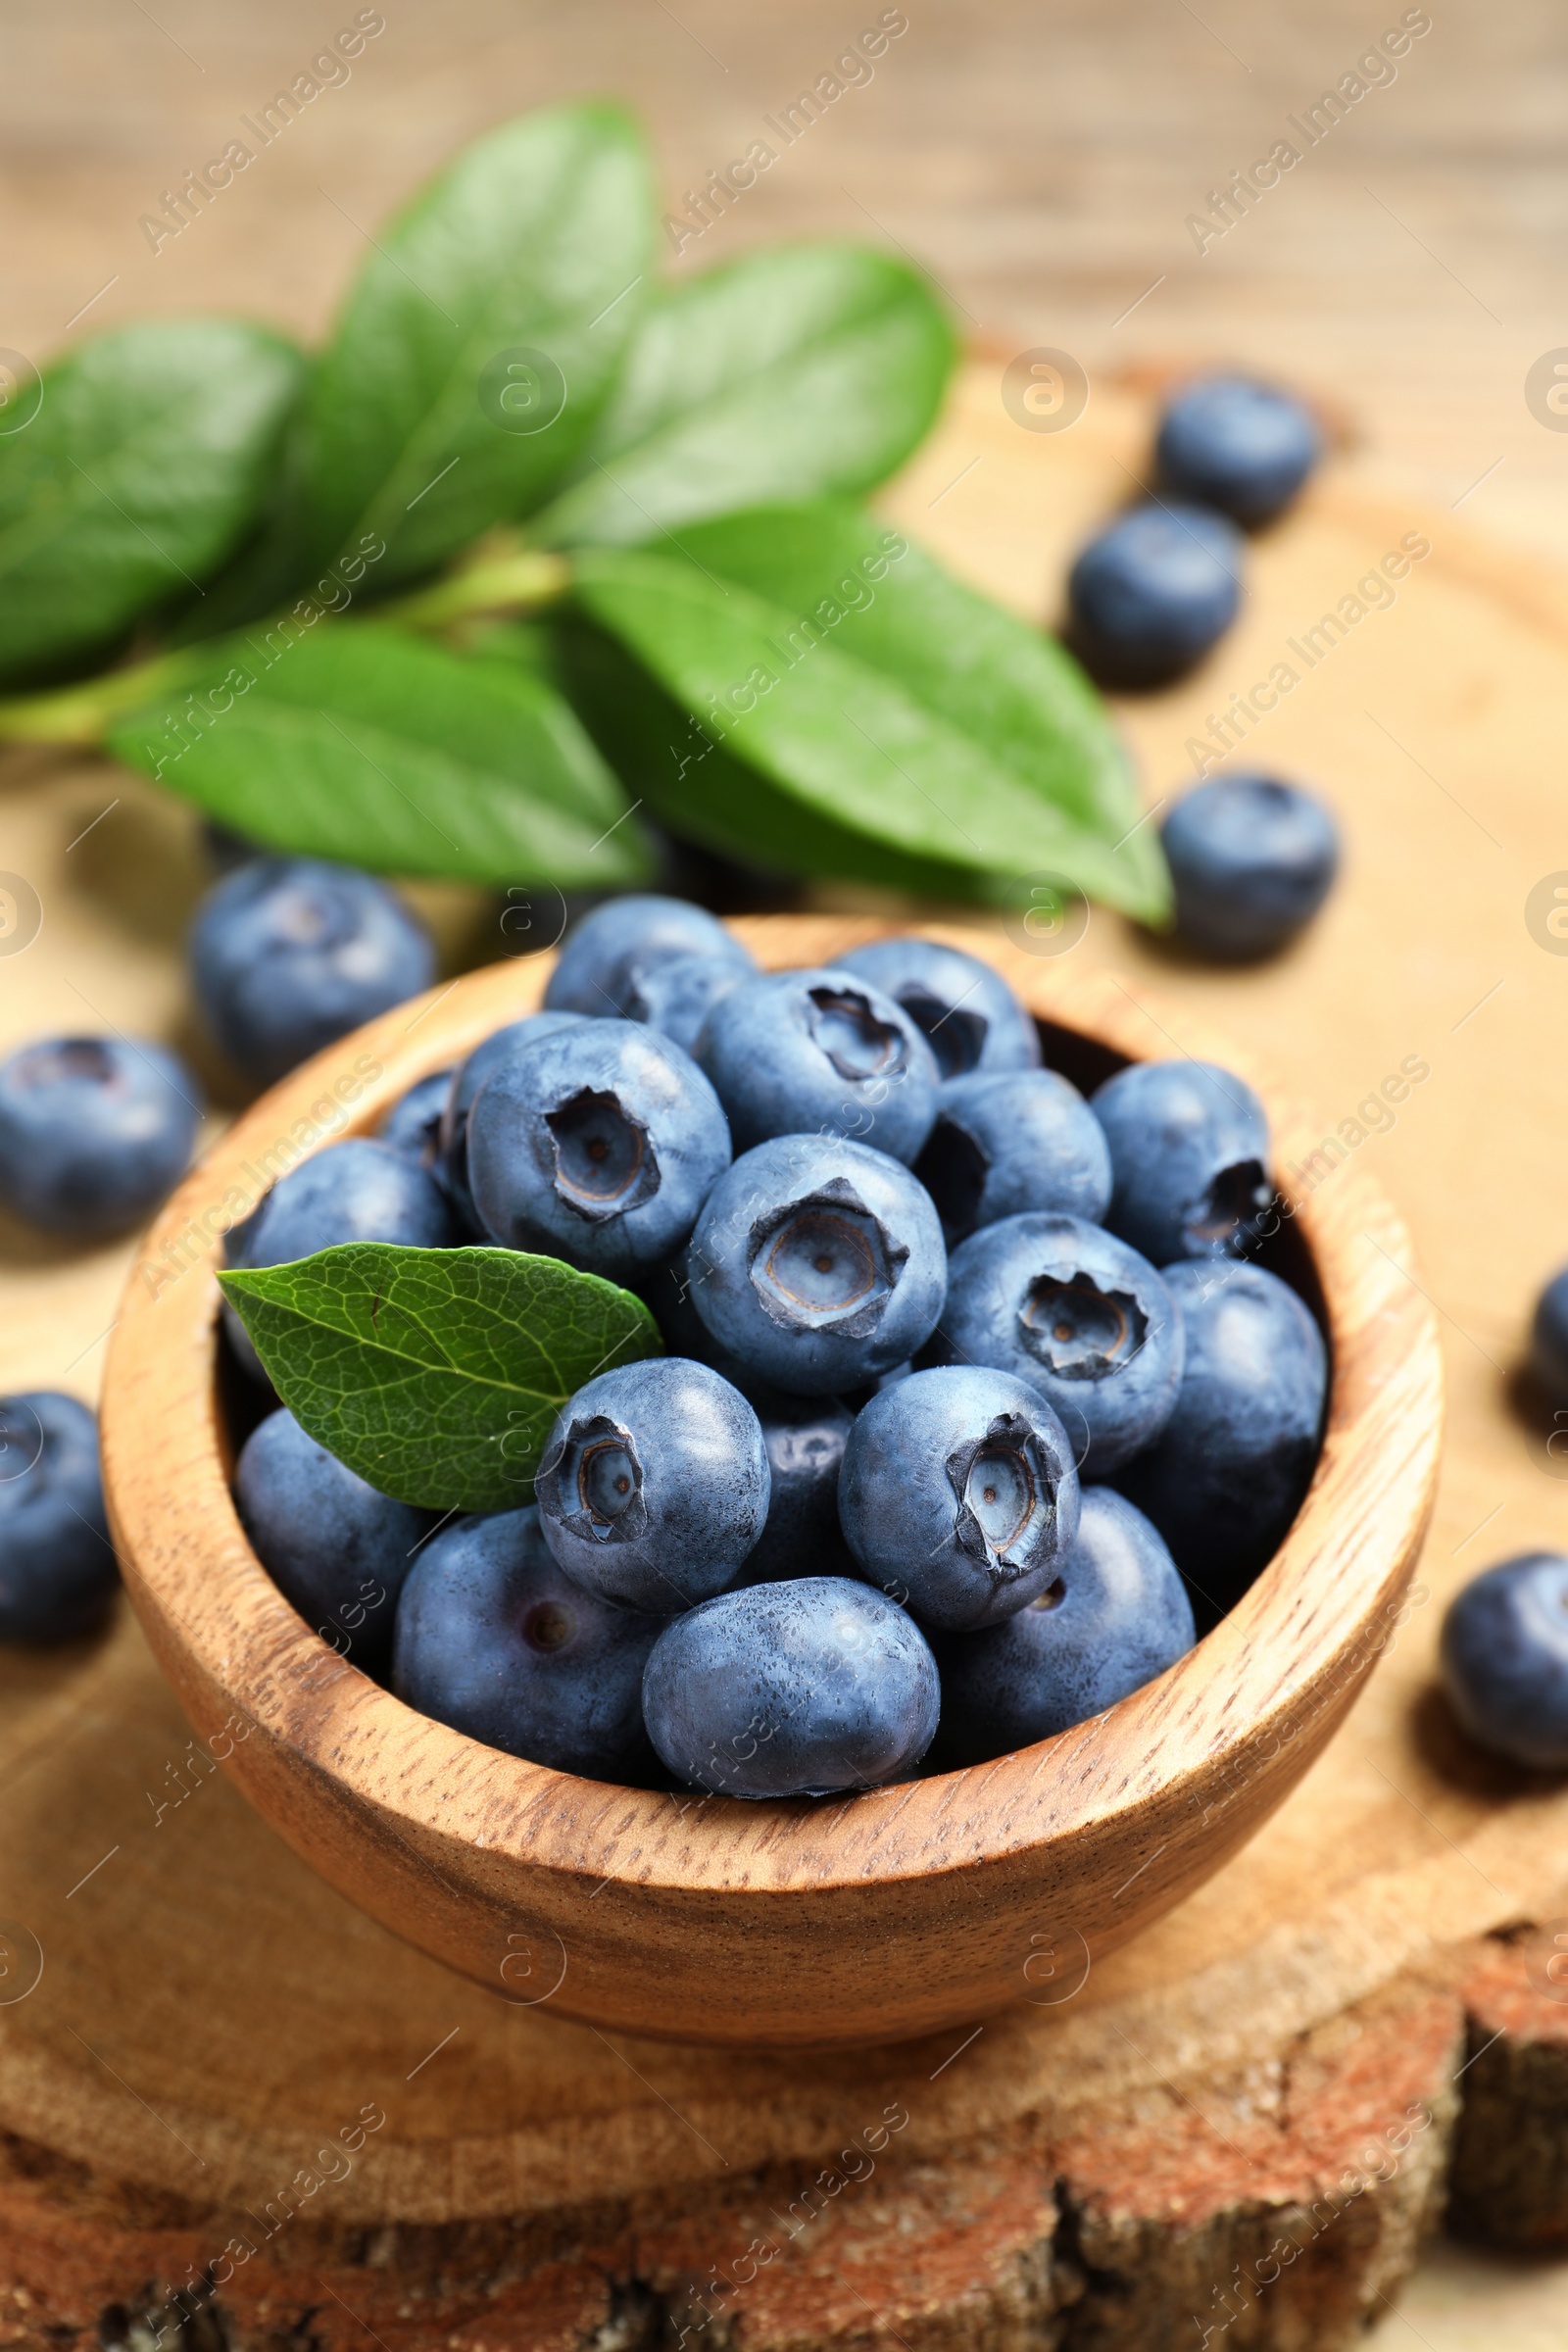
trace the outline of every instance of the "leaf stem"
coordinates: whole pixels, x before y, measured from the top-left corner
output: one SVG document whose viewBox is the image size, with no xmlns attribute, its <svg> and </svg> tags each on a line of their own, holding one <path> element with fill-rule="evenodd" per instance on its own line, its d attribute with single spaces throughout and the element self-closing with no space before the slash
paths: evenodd
<svg viewBox="0 0 1568 2352">
<path fill-rule="evenodd" d="M 571 567 L 567 558 L 550 551 L 527 550 L 474 565 L 411 596 L 377 607 L 375 616 L 410 628 L 439 630 L 461 619 L 494 612 L 538 610 L 562 599 L 572 583 Z"/>
<path fill-rule="evenodd" d="M 185 676 L 199 676 L 210 663 L 210 651 L 200 646 L 161 656 L 47 694 L 0 700 L 0 740 L 92 746 L 101 742 L 107 723 L 119 711 L 135 708 Z"/>
</svg>

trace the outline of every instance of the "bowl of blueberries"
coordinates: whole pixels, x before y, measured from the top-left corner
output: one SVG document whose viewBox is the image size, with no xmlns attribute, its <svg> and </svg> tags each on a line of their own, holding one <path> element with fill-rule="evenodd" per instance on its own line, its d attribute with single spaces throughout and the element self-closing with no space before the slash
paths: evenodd
<svg viewBox="0 0 1568 2352">
<path fill-rule="evenodd" d="M 340 1038 L 264 1094 L 191 1174 L 148 1234 L 115 1337 L 102 1418 L 108 1506 L 130 1595 L 197 1729 L 232 1735 L 231 1768 L 266 1818 L 356 1904 L 507 2000 L 626 2030 L 725 2044 L 830 2045 L 899 2037 L 1080 1989 L 1094 1959 L 1175 1904 L 1257 1828 L 1328 1738 L 1382 1647 L 1429 1514 L 1442 1411 L 1436 1342 L 1398 1219 L 1356 1167 L 1296 1203 L 1274 1174 L 1313 1136 L 1309 1118 L 1209 1040 L 1184 1056 L 1116 982 L 957 928 L 907 938 L 870 921 L 798 915 L 720 921 L 675 899 L 620 898 L 584 915 L 558 955 L 473 973 Z M 449 1511 L 375 1485 L 366 1430 L 331 1449 L 270 1386 L 237 1281 L 371 1241 L 437 1285 L 462 1261 L 478 1306 L 520 1269 L 570 1269 L 636 1318 L 637 1345 L 554 1390 L 522 1497 L 506 1509 Z M 328 1387 L 348 1339 L 322 1338 Z"/>
</svg>

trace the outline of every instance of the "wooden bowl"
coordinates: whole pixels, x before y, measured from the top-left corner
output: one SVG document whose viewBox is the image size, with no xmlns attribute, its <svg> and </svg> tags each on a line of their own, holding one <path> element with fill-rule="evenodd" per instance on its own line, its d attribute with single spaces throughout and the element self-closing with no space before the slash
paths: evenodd
<svg viewBox="0 0 1568 2352">
<path fill-rule="evenodd" d="M 220 1235 L 288 1165 L 347 1132 L 366 1131 L 410 1085 L 537 1004 L 550 966 L 543 957 L 482 970 L 368 1025 L 277 1085 L 227 1133 L 152 1228 L 125 1296 L 107 1372 L 102 1433 L 110 1512 L 132 1603 L 193 1724 L 271 1825 L 327 1881 L 383 1924 L 503 1997 L 600 2025 L 697 2042 L 808 2046 L 890 2040 L 963 2022 L 1022 1998 L 1046 2005 L 1074 1991 L 1091 1961 L 1179 1902 L 1253 1833 L 1329 1739 L 1386 1642 L 1425 1529 L 1436 1481 L 1442 1411 L 1440 1347 L 1402 1225 L 1353 1162 L 1309 1189 L 1285 1232 L 1306 1289 L 1319 1289 L 1334 1361 L 1327 1435 L 1309 1494 L 1280 1552 L 1236 1608 L 1172 1670 L 1100 1718 L 985 1765 L 838 1801 L 681 1798 L 591 1783 L 511 1758 L 418 1715 L 345 1664 L 284 1600 L 248 1545 L 229 1494 L 231 1446 L 220 1404 L 216 1328 Z M 1049 1058 L 1088 1084 L 1124 1059 L 1168 1055 L 1176 1016 L 1139 1006 L 1119 984 L 957 928 L 927 930 L 994 962 L 1054 1034 Z M 765 965 L 821 964 L 891 926 L 840 918 L 776 917 L 734 926 Z M 1280 1172 L 1307 1159 L 1322 1132 L 1237 1053 L 1181 1022 L 1185 1047 L 1243 1070 L 1268 1102 Z"/>
</svg>

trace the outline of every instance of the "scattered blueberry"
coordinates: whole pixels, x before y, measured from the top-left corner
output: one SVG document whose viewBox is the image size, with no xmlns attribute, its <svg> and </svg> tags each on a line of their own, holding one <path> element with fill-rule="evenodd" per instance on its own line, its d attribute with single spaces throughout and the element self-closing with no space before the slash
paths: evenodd
<svg viewBox="0 0 1568 2352">
<path fill-rule="evenodd" d="M 757 977 L 715 1003 L 700 1036 L 697 1054 L 725 1107 L 738 1152 L 782 1135 L 818 1134 L 858 1139 L 900 1160 L 912 1161 L 926 1139 L 934 1117 L 939 1080 L 934 1056 L 919 1029 L 905 1009 L 861 978 L 836 967 L 772 973 Z"/>
<path fill-rule="evenodd" d="M 1464 1729 L 1482 1747 L 1530 1768 L 1559 1772 L 1568 1767 L 1568 1555 L 1534 1551 L 1498 1563 L 1473 1579 L 1448 1605 L 1441 1636 L 1441 1665 L 1449 1699 Z"/>
<path fill-rule="evenodd" d="M 573 1024 L 584 1016 L 569 1012 L 542 1011 L 515 1020 L 491 1033 L 470 1054 L 453 1076 L 442 1120 L 440 1144 L 442 1174 L 465 1220 L 476 1234 L 482 1230 L 468 1185 L 466 1152 L 467 1119 L 472 1103 L 485 1080 L 518 1048 Z"/>
<path fill-rule="evenodd" d="M 1111 1196 L 1110 1157 L 1103 1131 L 1075 1086 L 1055 1072 L 1036 1069 L 1005 1074 L 979 1074 L 948 1080 L 940 1092 L 936 1121 L 913 1170 L 933 1197 L 950 1250 L 981 1226 L 1030 1210 L 1056 1211 L 1097 1223 L 1102 1220 Z"/>
<path fill-rule="evenodd" d="M 1071 569 L 1067 589 L 1073 643 L 1095 676 L 1104 685 L 1135 688 L 1164 685 L 1193 667 L 1234 621 L 1241 598 L 1242 538 L 1230 521 L 1200 507 L 1151 505 L 1123 514 L 1082 550 Z"/>
<path fill-rule="evenodd" d="M 1531 1364 L 1537 1378 L 1552 1402 L 1568 1403 L 1568 1267 L 1563 1268 L 1544 1286 L 1538 1299 L 1533 1318 L 1530 1347 Z"/>
<path fill-rule="evenodd" d="M 416 1083 L 387 1112 L 375 1130 L 378 1140 L 415 1160 L 421 1168 L 434 1171 L 440 1164 L 440 1133 L 454 1072 L 444 1068 Z"/>
<path fill-rule="evenodd" d="M 855 1420 L 846 1450 L 838 1501 L 844 1534 L 864 1577 L 925 1624 L 956 1632 L 995 1624 L 1035 1600 L 1056 1577 L 1078 1523 L 1079 1482 L 1067 1434 L 1040 1390 L 1009 1374 L 965 1365 L 921 1371 L 873 1396 Z"/>
<path fill-rule="evenodd" d="M 62 1038 L 25 1045 L 0 1062 L 0 1203 L 19 1217 L 49 1230 L 86 1239 L 116 1233 L 144 1220 L 161 1203 L 188 1167 L 201 1113 L 197 1084 L 174 1055 L 151 1042 L 115 1038 Z"/>
<path fill-rule="evenodd" d="M 189 944 L 194 989 L 207 1025 L 225 1055 L 249 1077 L 269 1083 L 363 1023 L 429 986 L 436 965 L 430 937 L 394 891 L 368 873 L 315 859 L 267 857 L 238 867 L 209 891 L 198 909 Z"/>
<path fill-rule="evenodd" d="M 403 1587 L 396 1618 L 393 1689 L 407 1704 L 485 1744 L 552 1769 L 606 1781 L 646 1781 L 655 1765 L 643 1728 L 641 1693 L 644 1667 L 659 1630 L 659 1621 L 614 1607 L 582 1589 L 563 1572 L 544 1542 L 537 1510 L 532 1507 L 459 1521 L 432 1538 L 418 1555 Z"/>
<path fill-rule="evenodd" d="M 747 970 L 755 969 L 754 958 L 714 915 L 680 899 L 632 894 L 606 900 L 581 918 L 568 933 L 545 992 L 545 1007 L 599 1017 L 647 1017 L 633 1013 L 632 1001 L 637 985 L 661 964 L 693 956 L 724 957 Z"/>
<path fill-rule="evenodd" d="M 662 1759 L 679 1779 L 714 1792 L 749 1798 L 813 1795 L 879 1785 L 906 1774 L 925 1752 L 937 1727 L 939 1681 L 929 1645 L 906 1612 L 864 1584 L 829 1575 L 754 1586 L 719 1595 L 666 1624 L 654 1646 L 644 1675 L 644 1708 L 649 1734 Z"/>
<path fill-rule="evenodd" d="M 563 1569 L 587 1591 L 621 1606 L 666 1616 L 691 1607 L 728 1587 L 764 1529 L 769 1503 L 769 1463 L 758 1416 L 745 1397 L 717 1373 L 691 1359 L 662 1357 L 615 1368 L 591 1380 L 561 1408 L 544 1448 L 535 1486 L 545 1539 Z"/>
<path fill-rule="evenodd" d="M 1103 1083 L 1090 1100 L 1109 1146 L 1113 1184 L 1107 1226 L 1161 1267 L 1176 1259 L 1241 1255 L 1256 1240 L 1261 1219 L 1275 1197 L 1268 1173 L 1268 1124 L 1259 1099 L 1244 1081 L 1217 1065 L 1183 1059 L 1134 1064 Z"/>
<path fill-rule="evenodd" d="M 1158 431 L 1154 453 L 1162 483 L 1177 497 L 1219 510 L 1245 528 L 1256 528 L 1277 516 L 1297 495 L 1322 455 L 1322 436 L 1310 411 L 1295 396 L 1269 385 L 1241 376 L 1217 374 L 1182 386 L 1167 403 Z"/>
<path fill-rule="evenodd" d="M 858 1143 L 799 1134 L 777 1138 L 742 1155 L 714 1187 L 695 1228 L 688 1255 L 696 1308 L 716 1342 L 754 1375 L 792 1395 L 822 1396 L 857 1388 L 910 1356 L 929 1335 L 943 1307 L 947 1269 L 937 1213 L 926 1191 L 902 1164 Z"/>
<path fill-rule="evenodd" d="M 712 1087 L 687 1054 L 642 1023 L 611 1019 L 578 1022 L 525 1044 L 505 1058 L 481 1086 L 468 1115 L 467 1175 L 480 1224 L 494 1241 L 514 1249 L 544 1250 L 612 1279 L 634 1278 L 661 1265 L 686 1241 L 703 1203 L 730 1160 L 729 1129 Z"/>
<path fill-rule="evenodd" d="M 1174 1409 L 1155 1443 L 1121 1472 L 1115 1483 L 1154 1523 L 1195 1592 L 1216 1614 L 1231 1606 L 1278 1548 L 1306 1492 L 1316 1459 L 1327 1379 L 1327 1357 L 1321 1334 L 1301 1299 L 1275 1276 L 1253 1265 L 1180 1263 L 1165 1267 L 1163 1281 L 1178 1306 L 1186 1333 L 1185 1368 Z"/>
<path fill-rule="evenodd" d="M 118 1570 L 104 1512 L 95 1416 L 75 1398 L 59 1393 L 33 1392 L 0 1399 L 0 1640 L 44 1643 L 68 1640 L 95 1630 L 107 1614 L 118 1586 Z"/>
<path fill-rule="evenodd" d="M 626 1017 L 647 1023 L 690 1054 L 695 1053 L 697 1041 L 712 1005 L 750 976 L 750 967 L 729 956 L 695 955 L 676 957 L 637 973 L 626 989 Z"/>
<path fill-rule="evenodd" d="M 926 1037 L 944 1081 L 974 1072 L 1022 1071 L 1040 1066 L 1041 1045 L 1034 1021 L 1003 977 L 990 965 L 964 952 L 919 938 L 902 937 L 868 943 L 840 957 L 838 968 L 856 973 L 900 1004 Z"/>
<path fill-rule="evenodd" d="M 1174 890 L 1177 932 L 1191 947 L 1227 962 L 1255 960 L 1276 953 L 1300 931 L 1321 906 L 1334 881 L 1340 856 L 1337 830 L 1324 805 L 1297 786 L 1257 774 L 1238 773 L 1203 782 L 1176 803 L 1160 829 Z"/>
<path fill-rule="evenodd" d="M 992 1366 L 1037 1388 L 1056 1411 L 1084 1478 L 1103 1479 L 1151 1443 L 1164 1426 L 1175 1404 L 1183 1367 L 1183 1323 L 1164 1281 L 1137 1251 L 1098 1226 L 1070 1216 L 1030 1212 L 979 1229 L 951 1259 L 947 1306 L 925 1355 L 926 1362 Z"/>
<path fill-rule="evenodd" d="M 1160 1674 L 1191 1648 L 1196 1638 L 1192 1607 L 1170 1553 L 1150 1521 L 1111 1488 L 1093 1486 L 1084 1488 L 1078 1530 L 1052 1584 L 1019 1611 L 979 1633 L 932 1636 L 942 1681 L 941 1760 L 958 1767 L 978 1763 L 1028 1746 L 1102 1712 Z"/>
<path fill-rule="evenodd" d="M 771 1478 L 766 1525 L 735 1580 L 736 1586 L 791 1580 L 808 1575 L 856 1575 L 856 1568 L 841 1532 L 838 1503 L 840 1471 L 854 1420 L 848 1408 L 836 1397 L 797 1397 L 754 1385 L 749 1399 L 759 1416 Z"/>
</svg>

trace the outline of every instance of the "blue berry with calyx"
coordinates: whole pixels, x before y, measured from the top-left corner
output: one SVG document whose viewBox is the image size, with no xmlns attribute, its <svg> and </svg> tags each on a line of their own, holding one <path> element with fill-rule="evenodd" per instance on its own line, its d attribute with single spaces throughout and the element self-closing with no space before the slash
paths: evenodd
<svg viewBox="0 0 1568 2352">
<path fill-rule="evenodd" d="M 728 1587 L 761 1535 L 767 1518 L 770 1485 L 768 1458 L 757 1413 L 737 1390 L 707 1366 L 689 1359 L 662 1357 L 614 1368 L 591 1380 L 561 1408 L 543 1450 L 534 1485 L 545 1540 L 562 1568 L 587 1591 L 617 1605 L 664 1616 L 688 1609 Z"/>
<path fill-rule="evenodd" d="M 1039 1389 L 1009 1374 L 963 1365 L 920 1371 L 874 1396 L 856 1418 L 846 1448 L 838 1500 L 843 1531 L 861 1574 L 926 1625 L 959 1632 L 995 1624 L 1035 1600 L 1057 1576 L 1079 1521 L 1079 1480 L 1066 1431 Z"/>
<path fill-rule="evenodd" d="M 0 1641 L 44 1644 L 71 1640 L 96 1631 L 107 1615 L 120 1582 L 105 1516 L 95 1415 L 74 1397 L 54 1392 L 30 1392 L 0 1398 Z"/>
<path fill-rule="evenodd" d="M 808 1134 L 851 1137 L 907 1164 L 917 1156 L 934 1119 L 939 1081 L 936 1061 L 924 1036 L 906 1011 L 864 979 L 837 967 L 769 973 L 751 980 L 714 1004 L 698 1041 L 697 1056 L 723 1102 L 738 1152 L 776 1137 Z"/>
<path fill-rule="evenodd" d="M 382 1118 L 376 1130 L 376 1139 L 413 1159 L 418 1166 L 438 1173 L 440 1164 L 440 1132 L 454 1073 L 449 1067 L 430 1074 L 411 1088 Z"/>
<path fill-rule="evenodd" d="M 642 1023 L 611 1019 L 575 1022 L 511 1053 L 482 1084 L 467 1117 L 467 1177 L 479 1222 L 491 1239 L 509 1248 L 552 1253 L 613 1280 L 634 1280 L 665 1263 L 688 1238 L 699 1211 L 730 1160 L 730 1133 L 714 1090 L 687 1054 Z"/>
<path fill-rule="evenodd" d="M 1530 1344 L 1530 1365 L 1550 1401 L 1568 1403 L 1568 1267 L 1564 1267 L 1543 1288 L 1533 1315 Z"/>
<path fill-rule="evenodd" d="M 1082 1477 L 1102 1480 L 1153 1441 L 1174 1409 L 1184 1363 L 1183 1319 L 1165 1283 L 1147 1260 L 1113 1235 L 1077 1217 L 1027 1212 L 979 1229 L 951 1257 L 947 1306 L 922 1360 L 929 1364 L 984 1365 L 1011 1374 L 1039 1390 L 1060 1418 Z"/>
<path fill-rule="evenodd" d="M 948 1265 L 936 1210 L 923 1186 L 899 1162 L 861 1145 L 829 1137 L 799 1135 L 776 1138 L 743 1154 L 716 1184 L 697 1223 L 688 1252 L 692 1300 L 715 1342 L 756 1376 L 792 1395 L 830 1396 L 867 1384 L 913 1353 L 929 1336 L 942 1311 Z"/>
<path fill-rule="evenodd" d="M 631 894 L 602 902 L 569 930 L 545 992 L 545 1007 L 597 1017 L 637 1018 L 631 1004 L 638 985 L 661 965 L 692 956 L 718 956 L 754 971 L 755 958 L 713 914 L 685 901 L 657 895 Z"/>
<path fill-rule="evenodd" d="M 1165 1671 L 1193 1646 L 1196 1633 L 1192 1605 L 1169 1551 L 1151 1522 L 1112 1488 L 1085 1487 L 1077 1531 L 1052 1583 L 1015 1614 L 975 1634 L 932 1635 L 943 1687 L 938 1754 L 944 1765 L 966 1767 L 1026 1747 L 1102 1713 Z"/>
<path fill-rule="evenodd" d="M 949 1080 L 941 1089 L 935 1125 L 913 1169 L 936 1203 L 950 1250 L 979 1228 L 1008 1216 L 1038 1210 L 1070 1214 L 1096 1224 L 1102 1219 L 1111 1196 L 1110 1158 L 1102 1128 L 1077 1089 L 1058 1073 L 1037 1069 L 1007 1074 L 980 1074 Z"/>
<path fill-rule="evenodd" d="M 552 1769 L 601 1781 L 646 1783 L 657 1768 L 643 1726 L 642 1679 L 660 1621 L 609 1604 L 567 1578 L 546 1545 L 535 1507 L 460 1520 L 424 1544 L 404 1585 L 397 1608 L 392 1685 L 397 1695 L 413 1708 L 491 1747 Z"/>
<path fill-rule="evenodd" d="M 1559 1773 L 1568 1768 L 1568 1555 L 1537 1550 L 1494 1565 L 1472 1580 L 1449 1604 L 1441 1634 L 1441 1671 L 1450 1703 L 1465 1731 L 1485 1749 L 1532 1769 Z"/>
<path fill-rule="evenodd" d="M 389 1663 L 398 1595 L 422 1542 L 437 1524 L 434 1514 L 396 1500 L 371 1487 L 309 1436 L 291 1412 L 280 1408 L 260 1423 L 243 1446 L 235 1469 L 235 1504 L 253 1548 L 286 1599 L 316 1632 L 364 1672 L 378 1676 Z"/>
<path fill-rule="evenodd" d="M 1275 1195 L 1270 1173 L 1267 1119 L 1257 1096 L 1246 1082 L 1221 1066 L 1190 1060 L 1136 1063 L 1103 1083 L 1091 1098 L 1091 1107 L 1104 1132 L 1110 1152 L 1113 1190 L 1105 1220 L 1110 1229 L 1158 1265 L 1181 1258 L 1242 1255 L 1257 1245 Z"/>
<path fill-rule="evenodd" d="M 643 1687 L 647 1730 L 663 1763 L 681 1781 L 715 1793 L 755 1799 L 822 1794 L 871 1788 L 906 1776 L 923 1756 L 936 1731 L 940 1697 L 936 1665 L 925 1638 L 906 1612 L 863 1583 L 831 1576 L 809 1576 L 792 1582 L 761 1584 L 719 1595 L 665 1625 L 649 1657 Z"/>
<path fill-rule="evenodd" d="M 839 1515 L 839 1479 L 854 1417 L 838 1397 L 794 1397 L 753 1383 L 746 1392 L 760 1421 L 770 1473 L 768 1511 L 764 1529 L 734 1582 L 737 1587 L 821 1575 L 855 1576 L 858 1572 L 843 1536 Z"/>
<path fill-rule="evenodd" d="M 397 894 L 369 873 L 310 858 L 268 857 L 247 863 L 221 879 L 203 899 L 192 928 L 189 953 L 193 987 L 206 1025 L 227 1058 L 249 1078 L 270 1083 L 332 1042 L 429 986 L 435 974 L 435 952 L 427 932 Z"/>
<path fill-rule="evenodd" d="M 1163 821 L 1161 837 L 1174 890 L 1176 930 L 1190 946 L 1216 959 L 1237 962 L 1257 960 L 1279 952 L 1313 918 L 1330 891 L 1339 865 L 1339 841 L 1334 821 L 1322 803 L 1298 787 L 1261 774 L 1237 773 L 1204 782 L 1179 800 Z"/>
<path fill-rule="evenodd" d="M 962 951 L 915 936 L 873 941 L 841 956 L 839 968 L 857 973 L 902 1006 L 927 1039 L 943 1081 L 976 1072 L 1020 1071 L 1038 1068 L 1043 1055 L 1035 1023 L 1004 979 L 991 965 Z"/>
<path fill-rule="evenodd" d="M 1232 523 L 1202 507 L 1149 504 L 1121 515 L 1081 551 L 1068 577 L 1069 632 L 1074 649 L 1100 682 L 1110 687 L 1147 688 L 1167 684 L 1194 667 L 1234 622 L 1240 604 L 1244 542 Z"/>
<path fill-rule="evenodd" d="M 695 1053 L 699 1036 L 713 1005 L 751 976 L 752 966 L 729 956 L 696 955 L 672 958 L 638 973 L 626 989 L 626 1017 L 647 1023 L 688 1053 Z"/>
<path fill-rule="evenodd" d="M 519 1047 L 580 1021 L 585 1016 L 567 1012 L 542 1011 L 516 1019 L 493 1032 L 473 1050 L 453 1075 L 442 1117 L 440 1136 L 441 1170 L 448 1189 L 467 1225 L 477 1234 L 481 1229 L 468 1185 L 466 1146 L 467 1119 L 474 1100 L 488 1077 Z"/>
<path fill-rule="evenodd" d="M 154 1043 L 126 1038 L 59 1038 L 23 1046 L 0 1062 L 0 1205 L 31 1224 L 84 1240 L 114 1234 L 143 1221 L 165 1199 L 189 1165 L 202 1109 L 198 1085 L 178 1058 Z"/>
<path fill-rule="evenodd" d="M 1156 1441 L 1119 1473 L 1115 1483 L 1156 1526 L 1200 1602 L 1216 1616 L 1230 1607 L 1278 1549 L 1306 1493 L 1318 1453 L 1327 1383 L 1327 1357 L 1322 1336 L 1302 1300 L 1278 1278 L 1261 1268 L 1233 1262 L 1208 1265 L 1189 1261 L 1166 1266 L 1162 1278 L 1181 1314 L 1186 1336 L 1185 1367 L 1175 1406 Z"/>
<path fill-rule="evenodd" d="M 1269 384 L 1235 374 L 1212 374 L 1184 385 L 1167 401 L 1158 429 L 1154 453 L 1162 484 L 1176 497 L 1218 510 L 1246 528 L 1254 529 L 1276 518 L 1296 497 L 1322 456 L 1322 434 L 1309 409 L 1298 397 Z"/>
</svg>

